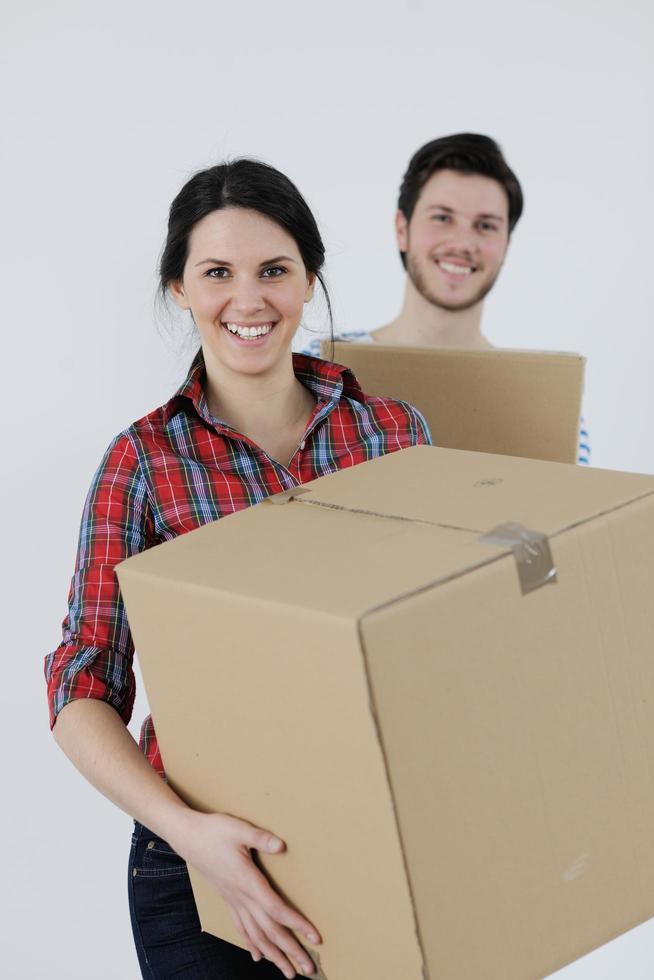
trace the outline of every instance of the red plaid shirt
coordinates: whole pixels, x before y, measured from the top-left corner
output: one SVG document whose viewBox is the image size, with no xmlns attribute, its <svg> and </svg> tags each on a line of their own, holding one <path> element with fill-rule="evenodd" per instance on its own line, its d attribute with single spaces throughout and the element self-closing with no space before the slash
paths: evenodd
<svg viewBox="0 0 654 980">
<path fill-rule="evenodd" d="M 134 647 L 113 567 L 133 554 L 318 477 L 417 444 L 431 442 L 427 426 L 419 412 L 404 402 L 364 395 L 349 369 L 298 353 L 294 357 L 294 374 L 316 397 L 317 403 L 295 455 L 287 467 L 272 459 L 253 442 L 210 415 L 203 389 L 204 364 L 200 354 L 194 361 L 186 381 L 169 402 L 136 422 L 112 441 L 94 477 L 83 512 L 76 566 L 69 594 L 69 610 L 63 624 L 63 642 L 46 659 L 45 668 L 52 726 L 59 711 L 71 700 L 90 697 L 105 700 L 129 723 L 136 691 L 132 666 Z M 140 744 L 152 766 L 163 775 L 163 766 L 150 716 L 142 725 Z"/>
</svg>

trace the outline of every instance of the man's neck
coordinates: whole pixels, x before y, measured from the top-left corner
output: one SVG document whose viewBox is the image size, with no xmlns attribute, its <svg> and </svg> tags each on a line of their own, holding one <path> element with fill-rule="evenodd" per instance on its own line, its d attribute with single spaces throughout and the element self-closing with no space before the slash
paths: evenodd
<svg viewBox="0 0 654 980">
<path fill-rule="evenodd" d="M 470 349 L 491 349 L 493 346 L 482 333 L 481 328 L 483 301 L 467 309 L 454 311 L 435 306 L 424 298 L 413 286 L 408 278 L 401 314 L 388 324 L 371 332 L 373 340 L 382 344 L 433 347 L 444 347 Z"/>
</svg>

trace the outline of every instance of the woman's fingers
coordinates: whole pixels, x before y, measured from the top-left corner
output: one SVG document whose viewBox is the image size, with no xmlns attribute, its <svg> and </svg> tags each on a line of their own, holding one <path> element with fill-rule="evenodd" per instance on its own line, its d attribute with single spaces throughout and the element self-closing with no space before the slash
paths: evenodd
<svg viewBox="0 0 654 980">
<path fill-rule="evenodd" d="M 301 936 L 314 945 L 321 943 L 320 935 L 313 924 L 285 902 L 253 859 L 253 851 L 270 854 L 279 853 L 284 850 L 284 842 L 266 829 L 256 827 L 241 819 L 223 814 L 198 814 L 198 832 L 194 834 L 186 855 L 188 861 L 209 879 L 228 904 L 245 945 L 255 960 L 265 957 L 276 965 L 287 978 L 296 977 L 294 963 L 303 974 L 310 976 L 315 973 L 315 967 L 308 954 L 293 933 Z"/>
<path fill-rule="evenodd" d="M 243 908 L 240 913 L 243 924 L 247 931 L 251 943 L 262 952 L 266 959 L 275 964 L 288 980 L 292 980 L 296 976 L 296 972 L 292 964 L 279 947 L 269 938 L 251 913 Z"/>
<path fill-rule="evenodd" d="M 309 941 L 315 943 L 319 941 L 318 933 L 312 925 L 302 916 L 285 903 L 273 889 L 261 871 L 252 863 L 250 879 L 253 887 L 248 890 L 248 923 L 251 919 L 258 926 L 255 942 L 258 948 L 270 959 L 269 947 L 263 948 L 259 937 L 261 933 L 269 943 L 295 962 L 303 973 L 309 975 L 313 974 L 315 967 L 309 955 L 296 939 L 291 930 L 307 935 Z M 244 910 L 240 909 L 245 926 Z M 254 937 L 247 925 L 249 936 Z M 279 965 L 276 959 L 272 961 Z"/>
<path fill-rule="evenodd" d="M 309 955 L 290 930 L 281 924 L 259 907 L 252 907 L 251 913 L 263 934 L 290 960 L 305 974 L 310 976 L 315 972 L 315 967 Z"/>
<path fill-rule="evenodd" d="M 252 958 L 255 962 L 259 962 L 262 958 L 262 953 L 251 940 L 240 915 L 234 908 L 230 907 L 231 914 L 238 931 L 246 945 L 246 947 Z"/>
<path fill-rule="evenodd" d="M 305 936 L 310 943 L 317 945 L 321 942 L 320 935 L 310 922 L 287 904 L 283 900 L 273 889 L 259 869 L 255 868 L 258 878 L 256 885 L 249 894 L 250 900 L 249 908 L 259 924 L 272 939 L 283 938 L 280 946 L 306 972 L 312 973 L 314 968 L 309 956 L 294 936 L 293 932 Z"/>
<path fill-rule="evenodd" d="M 265 910 L 271 918 L 305 937 L 313 945 L 321 944 L 321 938 L 319 932 L 311 922 L 290 906 L 286 904 L 270 884 L 267 878 L 256 865 L 252 863 L 248 891 L 253 900 Z M 258 833 L 269 834 L 266 830 Z"/>
<path fill-rule="evenodd" d="M 285 926 L 297 933 L 305 936 L 308 941 L 314 945 L 319 945 L 322 941 L 320 935 L 315 927 L 308 920 L 295 910 L 283 902 L 274 891 L 274 908 L 270 913 L 275 920 Z"/>
<path fill-rule="evenodd" d="M 286 903 L 272 887 L 265 876 L 258 870 L 260 877 L 257 886 L 256 893 L 252 895 L 258 906 L 266 913 L 269 918 L 293 931 L 306 937 L 308 941 L 314 945 L 320 944 L 321 940 L 320 934 L 310 921 Z"/>
</svg>

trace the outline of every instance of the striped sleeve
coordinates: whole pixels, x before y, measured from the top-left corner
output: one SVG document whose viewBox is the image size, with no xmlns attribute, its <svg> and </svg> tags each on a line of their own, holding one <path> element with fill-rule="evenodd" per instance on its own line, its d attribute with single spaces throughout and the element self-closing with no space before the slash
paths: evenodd
<svg viewBox="0 0 654 980">
<path fill-rule="evenodd" d="M 321 349 L 323 341 L 328 341 L 331 339 L 336 342 L 375 343 L 369 331 L 355 330 L 335 334 L 332 339 L 329 334 L 324 334 L 317 336 L 311 338 L 299 352 L 309 356 L 321 358 L 322 356 Z"/>
<path fill-rule="evenodd" d="M 418 445 L 432 445 L 431 434 L 426 420 L 420 411 L 413 405 L 403 400 L 387 398 L 376 396 L 365 396 L 367 409 L 372 411 L 378 420 L 384 419 L 384 426 L 390 431 L 394 427 L 398 442 L 404 447 Z M 389 424 L 393 419 L 393 427 Z"/>
<path fill-rule="evenodd" d="M 432 437 L 426 420 L 420 411 L 416 408 L 408 403 L 404 402 L 405 409 L 406 409 L 412 422 L 412 429 L 415 434 L 415 445 L 432 445 Z"/>
<path fill-rule="evenodd" d="M 591 449 L 589 436 L 585 421 L 582 417 L 580 424 L 580 428 L 578 452 L 578 456 L 577 463 L 584 465 L 589 465 L 590 463 Z"/>
<path fill-rule="evenodd" d="M 305 343 L 305 344 L 298 352 L 305 355 L 318 358 L 321 358 L 321 343 L 324 338 L 323 336 L 315 336 Z"/>
<path fill-rule="evenodd" d="M 135 450 L 126 433 L 116 438 L 109 447 L 93 479 L 83 511 L 75 570 L 70 587 L 68 613 L 64 620 L 62 643 L 46 658 L 45 665 L 51 726 L 55 724 L 56 716 L 68 702 L 82 698 L 104 699 L 115 708 L 127 724 L 131 716 L 135 691 L 132 665 L 134 648 L 114 569 L 116 564 L 154 543 L 145 482 Z"/>
</svg>

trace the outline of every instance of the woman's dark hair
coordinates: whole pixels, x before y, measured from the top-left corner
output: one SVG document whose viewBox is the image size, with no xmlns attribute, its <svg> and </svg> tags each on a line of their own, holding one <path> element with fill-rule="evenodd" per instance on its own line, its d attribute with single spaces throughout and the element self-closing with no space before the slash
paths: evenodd
<svg viewBox="0 0 654 980">
<path fill-rule="evenodd" d="M 523 211 L 523 195 L 519 181 L 508 165 L 498 144 L 488 136 L 471 133 L 462 133 L 436 139 L 424 145 L 413 156 L 402 181 L 398 201 L 398 209 L 410 220 L 423 187 L 435 172 L 445 169 L 467 174 L 479 174 L 496 180 L 505 190 L 508 200 L 508 213 L 509 235 L 513 230 Z M 400 253 L 402 260 L 406 266 L 404 253 Z"/>
<path fill-rule="evenodd" d="M 163 297 L 170 282 L 182 279 L 184 267 L 188 256 L 190 235 L 196 224 L 207 215 L 215 211 L 228 208 L 240 208 L 253 210 L 271 219 L 287 231 L 295 240 L 307 272 L 315 275 L 324 292 L 331 327 L 332 321 L 331 301 L 321 272 L 324 263 L 325 249 L 315 220 L 306 202 L 294 184 L 283 174 L 271 166 L 252 159 L 241 158 L 214 166 L 196 173 L 183 187 L 173 201 L 170 207 L 167 236 L 159 264 L 160 288 Z"/>
</svg>

